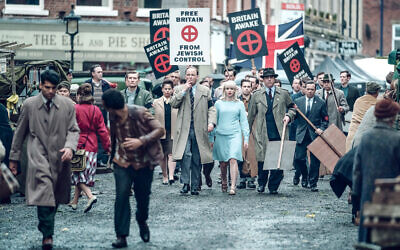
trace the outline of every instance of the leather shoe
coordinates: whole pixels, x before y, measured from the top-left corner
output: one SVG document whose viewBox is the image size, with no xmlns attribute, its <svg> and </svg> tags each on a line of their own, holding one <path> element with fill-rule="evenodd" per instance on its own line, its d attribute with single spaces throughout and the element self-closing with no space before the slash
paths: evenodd
<svg viewBox="0 0 400 250">
<path fill-rule="evenodd" d="M 306 179 L 302 179 L 301 184 L 303 188 L 308 188 L 308 181 Z"/>
<path fill-rule="evenodd" d="M 240 189 L 245 189 L 246 187 L 246 182 L 240 182 L 238 186 L 237 184 L 237 188 Z"/>
<path fill-rule="evenodd" d="M 319 191 L 317 187 L 316 186 L 312 186 L 314 187 L 311 187 L 311 192 L 318 192 Z"/>
<path fill-rule="evenodd" d="M 297 186 L 300 182 L 300 179 L 296 177 L 294 177 L 293 180 L 293 185 Z"/>
<path fill-rule="evenodd" d="M 268 192 L 272 195 L 274 195 L 278 194 L 278 191 L 276 190 L 271 190 Z"/>
<path fill-rule="evenodd" d="M 149 228 L 146 222 L 142 223 L 140 223 L 139 226 L 140 232 L 140 236 L 144 242 L 149 242 L 150 238 L 150 233 Z"/>
<path fill-rule="evenodd" d="M 265 186 L 263 185 L 259 185 L 258 189 L 256 190 L 260 193 L 263 193 L 265 190 Z"/>
<path fill-rule="evenodd" d="M 185 194 L 189 192 L 190 188 L 189 184 L 184 184 L 180 192 L 180 193 Z"/>
<path fill-rule="evenodd" d="M 207 175 L 205 176 L 206 184 L 208 187 L 212 187 L 212 180 L 210 175 Z"/>
<path fill-rule="evenodd" d="M 53 249 L 53 242 L 52 237 L 49 237 L 42 240 L 42 250 L 49 250 Z"/>
<path fill-rule="evenodd" d="M 98 197 L 94 196 L 90 199 L 89 200 L 84 210 L 84 213 L 86 213 L 91 210 L 91 209 L 94 203 L 95 204 L 97 202 L 97 198 Z"/>
<path fill-rule="evenodd" d="M 112 243 L 112 247 L 115 248 L 123 248 L 127 247 L 127 244 L 126 237 L 117 237 L 117 240 L 116 241 Z"/>
<path fill-rule="evenodd" d="M 247 184 L 247 188 L 251 189 L 255 189 L 256 188 L 256 184 L 255 186 L 254 181 L 250 180 L 252 181 L 248 181 Z"/>
<path fill-rule="evenodd" d="M 176 181 L 173 179 L 171 180 L 169 180 L 169 185 L 171 185 Z"/>
<path fill-rule="evenodd" d="M 199 193 L 197 189 L 192 189 L 191 194 L 192 195 L 199 195 Z"/>
</svg>

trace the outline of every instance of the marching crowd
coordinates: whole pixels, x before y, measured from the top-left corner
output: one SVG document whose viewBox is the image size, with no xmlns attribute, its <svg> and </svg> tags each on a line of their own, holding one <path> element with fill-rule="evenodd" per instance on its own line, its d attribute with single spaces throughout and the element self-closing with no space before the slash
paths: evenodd
<svg viewBox="0 0 400 250">
<path fill-rule="evenodd" d="M 89 212 L 98 199 L 91 191 L 98 163 L 112 162 L 116 186 L 115 213 L 115 229 L 117 240 L 111 245 L 116 248 L 126 247 L 130 224 L 129 196 L 133 193 L 137 204 L 136 218 L 142 240 L 147 243 L 150 239 L 150 232 L 147 223 L 150 194 L 154 168 L 159 165 L 162 172 L 162 185 L 173 185 L 178 179 L 182 185 L 179 192 L 195 196 L 200 194 L 202 185 L 202 168 L 206 186 L 211 187 L 217 182 L 210 177 L 214 166 L 219 166 L 221 191 L 235 196 L 237 189 L 253 189 L 262 194 L 267 188 L 271 195 L 277 195 L 285 172 L 279 169 L 265 170 L 266 151 L 271 142 L 286 139 L 297 141 L 292 163 L 295 171 L 293 184 L 318 193 L 318 181 L 325 168 L 311 152 L 307 158 L 307 147 L 332 124 L 343 131 L 346 112 L 353 111 L 346 142 L 346 158 L 351 163 L 343 164 L 342 158 L 332 175 L 338 177 L 342 172 L 352 183 L 351 199 L 355 207 L 353 213 L 355 217 L 365 201 L 370 200 L 375 178 L 388 178 L 400 175 L 400 163 L 399 104 L 394 101 L 398 80 L 387 79 L 391 87 L 382 97 L 378 97 L 381 86 L 374 82 L 366 83 L 366 94 L 361 96 L 358 89 L 349 84 L 351 74 L 348 70 L 340 73 L 341 87 L 334 87 L 334 76 L 326 72 L 318 73 L 315 79 L 293 79 L 291 92 L 283 88 L 273 68 L 255 69 L 236 85 L 236 70 L 227 67 L 224 72 L 225 77 L 216 88 L 212 77 L 199 78 L 197 67 L 189 66 L 182 72 L 173 72 L 166 76 L 161 85 L 162 95 L 154 100 L 154 94 L 139 86 L 140 80 L 139 72 L 126 71 L 125 80 L 126 88 L 121 91 L 111 87 L 104 78 L 101 65 L 94 65 L 91 69 L 91 78 L 80 86 L 73 101 L 70 97 L 70 83 L 60 81 L 59 75 L 54 70 L 46 70 L 41 74 L 40 93 L 24 102 L 13 138 L 5 108 L 1 106 L 1 140 L 6 149 L 5 162 L 15 175 L 21 171 L 19 164 L 22 155 L 27 154 L 26 203 L 38 207 L 39 230 L 43 235 L 42 245 L 44 249 L 52 249 L 55 213 L 59 204 L 68 204 L 73 210 L 77 209 L 80 195 L 84 194 L 88 200 L 83 212 Z M 85 150 L 85 169 L 71 173 L 67 166 L 77 150 Z M 368 233 L 362 225 L 361 217 L 359 241 L 369 242 Z M 70 186 L 74 186 L 74 195 L 70 201 Z M 23 150 L 24 139 L 28 146 Z M 340 178 L 334 184 L 341 185 Z"/>
</svg>

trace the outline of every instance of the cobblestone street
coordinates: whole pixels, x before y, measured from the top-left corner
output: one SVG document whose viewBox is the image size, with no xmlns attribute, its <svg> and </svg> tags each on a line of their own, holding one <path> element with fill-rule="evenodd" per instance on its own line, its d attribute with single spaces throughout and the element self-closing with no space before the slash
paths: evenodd
<svg viewBox="0 0 400 250">
<path fill-rule="evenodd" d="M 199 196 L 182 195 L 178 192 L 182 186 L 176 183 L 171 186 L 162 186 L 159 168 L 155 170 L 150 207 L 149 225 L 151 233 L 150 242 L 146 244 L 141 241 L 133 214 L 130 235 L 128 239 L 128 249 L 351 249 L 357 238 L 357 228 L 351 224 L 351 207 L 347 203 L 347 194 L 338 200 L 331 190 L 327 178 L 319 181 L 319 193 L 313 193 L 306 189 L 292 185 L 293 172 L 287 172 L 277 195 L 259 194 L 254 190 L 238 190 L 236 197 L 221 193 L 220 187 L 216 182 L 219 169 L 213 169 L 213 188 L 204 187 Z M 65 205 L 60 206 L 56 217 L 54 241 L 55 249 L 98 249 L 111 248 L 111 243 L 115 238 L 113 221 L 115 192 L 113 173 L 96 175 L 97 182 L 93 190 L 97 192 L 98 202 L 90 212 L 84 215 L 83 210 L 87 200 L 82 197 L 76 211 Z M 16 195 L 12 196 L 12 205 L 0 205 L 0 249 L 41 249 L 41 235 L 37 229 L 37 212 L 35 207 L 27 207 L 24 203 L 24 199 Z M 134 211 L 135 203 L 133 198 L 130 204 Z"/>
</svg>

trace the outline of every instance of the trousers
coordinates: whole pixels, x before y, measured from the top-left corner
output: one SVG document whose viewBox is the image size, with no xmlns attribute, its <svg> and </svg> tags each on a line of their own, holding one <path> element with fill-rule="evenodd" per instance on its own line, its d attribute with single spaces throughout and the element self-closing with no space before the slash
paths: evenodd
<svg viewBox="0 0 400 250">
<path fill-rule="evenodd" d="M 117 237 L 128 236 L 130 227 L 131 211 L 129 200 L 129 193 L 133 183 L 134 194 L 136 201 L 136 221 L 140 224 L 144 223 L 148 218 L 149 203 L 151 191 L 151 186 L 153 178 L 153 170 L 147 167 L 136 170 L 132 167 L 125 168 L 121 167 L 114 163 L 114 173 L 116 189 L 116 193 L 114 217 L 114 224 Z"/>
<path fill-rule="evenodd" d="M 38 226 L 38 230 L 42 233 L 43 237 L 44 238 L 48 238 L 53 236 L 54 232 L 55 216 L 58 206 L 54 207 L 46 206 L 37 206 L 37 213 L 39 222 Z"/>
<path fill-rule="evenodd" d="M 189 133 L 187 142 L 181 162 L 181 182 L 184 184 L 191 184 L 191 190 L 196 190 L 199 186 L 199 182 L 201 170 L 201 161 L 200 154 L 193 126 L 190 127 Z"/>
</svg>

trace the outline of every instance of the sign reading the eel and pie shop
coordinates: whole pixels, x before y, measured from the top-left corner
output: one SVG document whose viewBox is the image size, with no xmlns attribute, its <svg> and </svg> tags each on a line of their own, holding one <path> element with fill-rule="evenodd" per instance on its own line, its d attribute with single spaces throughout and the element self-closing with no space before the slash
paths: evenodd
<svg viewBox="0 0 400 250">
<path fill-rule="evenodd" d="M 228 14 L 229 22 L 233 40 L 235 45 L 234 47 L 238 60 L 247 59 L 264 56 L 268 54 L 265 37 L 264 30 L 264 26 L 262 22 L 260 11 L 257 7 L 256 9 L 241 11 Z"/>
<path fill-rule="evenodd" d="M 168 41 L 169 41 L 169 31 L 170 33 L 169 26 L 169 10 L 167 9 L 161 9 L 163 10 L 150 11 L 150 39 L 152 43 L 167 37 Z"/>
<path fill-rule="evenodd" d="M 167 38 L 162 38 L 164 39 L 159 40 L 144 47 L 145 52 L 152 67 L 154 74 L 156 78 L 159 78 L 177 70 L 179 68 L 175 65 L 171 65 L 170 61 L 169 50 L 169 43 Z"/>
<path fill-rule="evenodd" d="M 191 8 L 189 9 L 169 9 L 170 19 L 170 50 L 171 64 L 176 65 L 210 65 L 210 12 L 209 8 Z"/>
</svg>

